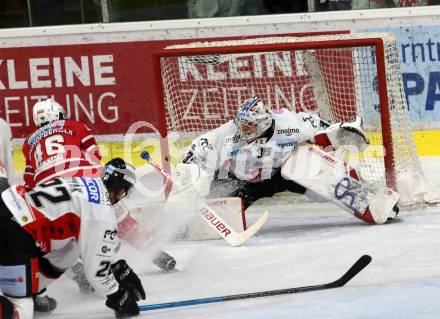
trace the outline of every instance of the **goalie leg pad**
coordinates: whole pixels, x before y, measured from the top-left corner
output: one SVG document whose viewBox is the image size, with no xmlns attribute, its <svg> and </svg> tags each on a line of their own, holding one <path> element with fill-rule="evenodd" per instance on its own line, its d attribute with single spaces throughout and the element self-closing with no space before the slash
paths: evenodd
<svg viewBox="0 0 440 319">
<path fill-rule="evenodd" d="M 395 214 L 393 208 L 398 201 L 399 195 L 391 189 L 384 187 L 374 189 L 366 185 L 358 180 L 354 170 L 349 171 L 344 161 L 337 158 L 325 152 L 315 145 L 306 144 L 293 150 L 283 164 L 281 173 L 284 178 L 294 181 L 312 191 L 317 193 L 355 216 L 371 224 L 383 224 L 387 221 L 388 217 L 394 217 Z"/>
</svg>

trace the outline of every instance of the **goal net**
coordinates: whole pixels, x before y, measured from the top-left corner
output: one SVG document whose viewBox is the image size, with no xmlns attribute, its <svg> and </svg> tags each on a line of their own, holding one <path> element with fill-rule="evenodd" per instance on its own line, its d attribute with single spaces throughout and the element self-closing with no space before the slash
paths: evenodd
<svg viewBox="0 0 440 319">
<path fill-rule="evenodd" d="M 344 156 L 359 170 L 364 180 L 376 184 L 381 183 L 397 189 L 401 195 L 401 205 L 435 201 L 439 198 L 437 192 L 428 185 L 422 170 L 415 146 L 408 108 L 403 86 L 395 37 L 387 32 L 303 37 L 269 37 L 241 40 L 202 42 L 167 47 L 155 56 L 156 69 L 160 70 L 162 86 L 159 91 L 159 102 L 163 109 L 167 133 L 178 133 L 179 138 L 189 140 L 202 133 L 215 128 L 234 118 L 237 107 L 249 97 L 257 95 L 273 109 L 286 108 L 295 111 L 316 112 L 324 119 L 333 123 L 350 119 L 355 115 L 360 115 L 372 144 L 363 152 L 346 152 Z"/>
</svg>

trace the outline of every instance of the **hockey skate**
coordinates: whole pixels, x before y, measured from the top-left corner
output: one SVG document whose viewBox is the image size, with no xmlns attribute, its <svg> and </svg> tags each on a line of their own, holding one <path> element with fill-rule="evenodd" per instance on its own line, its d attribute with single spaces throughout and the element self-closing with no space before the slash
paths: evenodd
<svg viewBox="0 0 440 319">
<path fill-rule="evenodd" d="M 42 296 L 43 295 L 35 295 L 37 296 L 33 296 L 34 306 L 34 311 L 41 312 L 51 312 L 55 310 L 57 306 L 57 301 L 53 298 L 50 297 L 46 295 Z"/>
<path fill-rule="evenodd" d="M 176 261 L 174 258 L 165 252 L 164 251 L 160 251 L 157 257 L 152 260 L 153 263 L 161 269 L 166 272 L 171 271 L 175 269 Z"/>
</svg>

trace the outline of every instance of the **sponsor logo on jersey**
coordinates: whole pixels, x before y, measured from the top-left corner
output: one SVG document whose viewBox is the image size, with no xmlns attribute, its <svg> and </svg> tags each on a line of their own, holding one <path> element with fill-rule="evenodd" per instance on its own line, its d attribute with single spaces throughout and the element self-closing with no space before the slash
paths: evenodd
<svg viewBox="0 0 440 319">
<path fill-rule="evenodd" d="M 229 156 L 232 157 L 236 156 L 240 151 L 240 149 L 235 149 L 237 150 L 234 150 L 228 153 Z"/>
<path fill-rule="evenodd" d="M 238 143 L 240 140 L 240 134 L 235 134 L 234 136 L 230 136 L 225 138 L 224 140 L 224 144 L 228 144 L 232 142 L 233 143 Z"/>
<path fill-rule="evenodd" d="M 36 171 L 37 174 L 42 171 L 43 171 L 49 167 L 53 166 L 57 163 L 62 161 L 64 158 L 64 153 L 60 154 L 57 154 L 52 156 L 41 162 L 37 170 Z"/>
<path fill-rule="evenodd" d="M 278 142 L 276 145 L 281 148 L 290 147 L 294 147 L 296 146 L 296 142 L 294 141 L 284 141 L 282 142 Z"/>
<path fill-rule="evenodd" d="M 297 128 L 286 128 L 284 129 L 279 129 L 277 130 L 277 134 L 283 134 L 287 136 L 291 136 L 294 133 L 299 133 L 299 129 Z"/>
<path fill-rule="evenodd" d="M 96 180 L 87 178 L 84 178 L 80 177 L 83 182 L 86 188 L 88 195 L 88 201 L 94 203 L 98 204 L 101 203 L 100 193 L 99 186 Z"/>
<path fill-rule="evenodd" d="M 101 251 L 103 252 L 101 253 L 108 254 L 110 251 L 111 253 L 111 248 L 110 248 L 107 246 L 102 246 Z"/>
<path fill-rule="evenodd" d="M 102 238 L 106 239 L 109 238 L 110 240 L 114 240 L 117 234 L 117 230 L 115 229 L 113 230 L 106 230 L 104 234 L 104 237 Z"/>
<path fill-rule="evenodd" d="M 9 188 L 8 193 L 10 195 L 10 199 L 11 199 L 16 209 L 20 212 L 24 211 L 23 210 L 23 208 L 14 191 L 13 192 L 13 188 Z M 21 190 L 17 189 L 20 187 L 20 189 L 23 187 L 18 186 L 17 185 L 16 190 L 18 192 Z M 23 193 L 24 195 L 24 192 Z"/>
<path fill-rule="evenodd" d="M 24 282 L 24 278 L 21 276 L 14 278 L 0 278 L 0 283 L 5 284 L 9 284 L 22 283 Z"/>
</svg>

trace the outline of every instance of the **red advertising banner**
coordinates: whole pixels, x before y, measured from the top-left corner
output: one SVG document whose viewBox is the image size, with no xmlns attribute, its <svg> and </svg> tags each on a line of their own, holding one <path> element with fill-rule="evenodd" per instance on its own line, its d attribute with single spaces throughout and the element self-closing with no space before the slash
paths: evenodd
<svg viewBox="0 0 440 319">
<path fill-rule="evenodd" d="M 35 129 L 32 117 L 32 107 L 39 100 L 51 97 L 64 106 L 70 117 L 81 121 L 90 127 L 96 135 L 125 133 L 132 123 L 139 121 L 147 121 L 157 128 L 160 117 L 155 97 L 155 86 L 159 77 L 153 74 L 152 59 L 152 52 L 171 44 L 196 41 L 194 40 L 148 41 L 110 43 L 42 46 L 38 47 L 0 48 L 0 116 L 10 123 L 15 138 L 25 137 Z"/>
<path fill-rule="evenodd" d="M 149 56 L 152 46 L 149 42 L 89 44 L 0 49 L 0 117 L 5 118 L 11 125 L 14 137 L 23 137 L 32 132 L 34 128 L 32 117 L 32 107 L 39 100 L 51 96 L 64 106 L 70 117 L 82 121 L 93 129 L 97 135 L 104 134 L 121 134 L 135 121 L 144 120 L 156 125 L 157 121 L 155 106 L 151 97 L 154 91 Z"/>
</svg>

